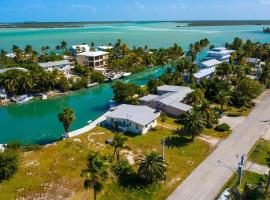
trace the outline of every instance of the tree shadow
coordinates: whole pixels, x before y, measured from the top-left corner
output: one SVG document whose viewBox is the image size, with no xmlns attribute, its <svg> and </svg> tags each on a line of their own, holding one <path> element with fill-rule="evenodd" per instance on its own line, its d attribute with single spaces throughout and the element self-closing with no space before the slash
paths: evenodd
<svg viewBox="0 0 270 200">
<path fill-rule="evenodd" d="M 135 172 L 130 173 L 125 175 L 123 175 L 118 178 L 118 182 L 120 186 L 124 188 L 124 190 L 130 190 L 134 189 L 143 188 L 147 186 L 144 182 L 144 181 L 141 180 Z"/>
<path fill-rule="evenodd" d="M 185 136 L 174 135 L 172 136 L 167 137 L 165 141 L 165 145 L 169 148 L 173 149 L 175 147 L 177 148 L 186 146 L 187 145 L 190 143 L 191 143 L 191 142 L 190 138 L 189 138 Z"/>
<path fill-rule="evenodd" d="M 270 167 L 270 152 L 267 152 L 268 156 L 268 157 L 265 158 L 266 162 L 268 167 Z"/>
</svg>

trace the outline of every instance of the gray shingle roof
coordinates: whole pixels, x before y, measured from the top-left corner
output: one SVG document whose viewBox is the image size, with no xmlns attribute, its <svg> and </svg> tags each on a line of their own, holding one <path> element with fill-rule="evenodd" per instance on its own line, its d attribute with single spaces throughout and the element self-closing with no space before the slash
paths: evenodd
<svg viewBox="0 0 270 200">
<path fill-rule="evenodd" d="M 129 120 L 138 124 L 144 126 L 148 124 L 153 121 L 159 117 L 160 113 L 156 112 L 157 111 L 147 106 L 139 106 L 124 104 L 121 105 L 115 108 L 116 109 L 110 112 L 105 115 L 107 117 L 120 119 L 124 119 Z"/>
</svg>

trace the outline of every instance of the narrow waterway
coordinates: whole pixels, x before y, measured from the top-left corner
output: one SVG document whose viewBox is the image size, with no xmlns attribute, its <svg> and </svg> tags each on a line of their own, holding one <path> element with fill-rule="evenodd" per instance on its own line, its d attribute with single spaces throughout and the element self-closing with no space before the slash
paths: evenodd
<svg viewBox="0 0 270 200">
<path fill-rule="evenodd" d="M 85 126 L 89 120 L 94 120 L 107 111 L 109 107 L 109 100 L 113 97 L 112 84 L 114 83 L 105 83 L 93 88 L 78 91 L 65 96 L 57 97 L 45 101 L 39 100 L 35 100 L 26 104 L 20 105 L 13 105 L 0 108 L 0 143 L 6 143 L 12 141 L 20 141 L 26 143 L 37 143 L 42 144 L 51 142 L 60 138 L 63 131 L 63 127 L 58 121 L 57 116 L 60 111 L 67 107 L 71 107 L 76 113 L 76 119 L 72 125 L 71 129 L 74 130 Z M 163 74 L 166 69 L 160 68 L 153 68 L 121 80 L 127 82 L 132 82 L 138 85 L 145 85 L 151 77 L 156 78 Z"/>
</svg>

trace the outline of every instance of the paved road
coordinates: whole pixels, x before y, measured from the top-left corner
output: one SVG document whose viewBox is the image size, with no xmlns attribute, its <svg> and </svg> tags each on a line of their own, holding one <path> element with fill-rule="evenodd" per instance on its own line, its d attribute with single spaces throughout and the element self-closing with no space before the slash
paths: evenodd
<svg viewBox="0 0 270 200">
<path fill-rule="evenodd" d="M 245 120 L 243 123 L 236 127 L 232 134 L 226 140 L 222 141 L 214 151 L 194 170 L 172 194 L 168 198 L 168 200 L 213 200 L 218 194 L 227 181 L 232 175 L 234 170 L 237 166 L 237 160 L 236 156 L 242 154 L 247 154 L 259 138 L 265 133 L 266 133 L 270 123 L 265 121 L 270 120 L 270 89 L 261 95 L 257 100 L 258 104 L 251 113 Z"/>
</svg>

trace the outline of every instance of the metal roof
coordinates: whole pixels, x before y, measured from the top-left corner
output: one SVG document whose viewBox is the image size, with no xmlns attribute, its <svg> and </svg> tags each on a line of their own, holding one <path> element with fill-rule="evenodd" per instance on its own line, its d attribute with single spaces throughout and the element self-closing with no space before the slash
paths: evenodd
<svg viewBox="0 0 270 200">
<path fill-rule="evenodd" d="M 25 72 L 29 71 L 28 70 L 24 68 L 18 67 L 10 67 L 12 68 L 8 68 L 0 69 L 0 73 L 4 73 L 11 70 L 17 70 Z"/>
<path fill-rule="evenodd" d="M 37 63 L 43 68 L 47 68 L 57 66 L 66 65 L 70 65 L 70 62 L 66 60 L 63 60 L 61 61 L 48 62 L 44 63 Z"/>
<path fill-rule="evenodd" d="M 193 74 L 194 77 L 199 79 L 205 77 L 214 73 L 216 69 L 216 67 L 211 67 L 209 68 L 203 69 L 199 71 L 198 72 Z"/>
<path fill-rule="evenodd" d="M 200 65 L 206 67 L 211 67 L 221 64 L 222 62 L 216 59 L 209 59 L 211 60 L 204 61 L 199 64 Z"/>
<path fill-rule="evenodd" d="M 119 106 L 115 108 L 116 109 L 104 115 L 107 117 L 119 119 L 124 119 L 129 120 L 138 124 L 144 126 L 150 123 L 159 117 L 160 113 L 153 109 L 147 106 L 141 106 L 133 105 L 123 104 Z"/>
<path fill-rule="evenodd" d="M 77 56 L 81 56 L 94 57 L 104 55 L 110 54 L 108 52 L 102 51 L 87 51 L 89 52 L 85 52 L 77 54 Z"/>
<path fill-rule="evenodd" d="M 155 99 L 159 96 L 150 94 L 149 95 L 142 97 L 138 100 L 142 101 L 150 101 Z"/>
</svg>

